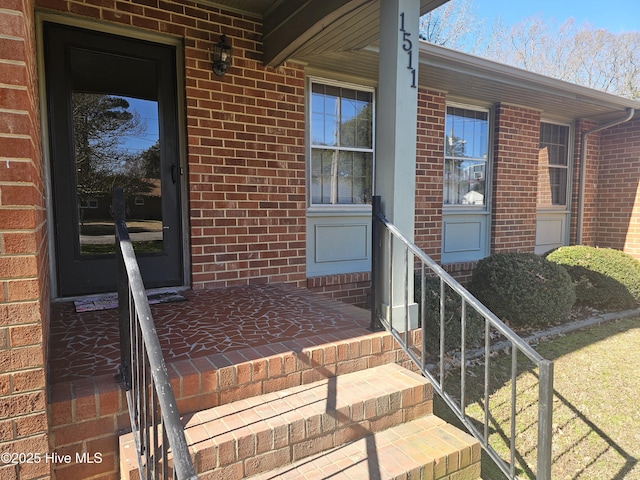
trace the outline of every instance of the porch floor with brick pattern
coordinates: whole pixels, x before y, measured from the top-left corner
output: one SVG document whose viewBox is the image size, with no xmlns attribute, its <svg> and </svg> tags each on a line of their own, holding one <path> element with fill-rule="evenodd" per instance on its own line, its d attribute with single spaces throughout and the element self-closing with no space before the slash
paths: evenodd
<svg viewBox="0 0 640 480">
<path fill-rule="evenodd" d="M 281 342 L 306 338 L 324 343 L 368 334 L 369 312 L 287 284 L 268 284 L 183 292 L 188 300 L 184 302 L 152 305 L 151 308 L 166 361 L 171 362 Z M 61 302 L 52 305 L 49 363 L 52 384 L 101 375 L 118 373 L 119 362 L 119 339 L 117 310 L 76 313 L 72 302 Z"/>
</svg>

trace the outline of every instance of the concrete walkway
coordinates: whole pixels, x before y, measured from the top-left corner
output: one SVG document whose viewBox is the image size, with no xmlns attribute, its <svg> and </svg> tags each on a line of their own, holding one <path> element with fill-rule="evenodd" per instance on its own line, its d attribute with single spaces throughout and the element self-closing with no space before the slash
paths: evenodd
<svg viewBox="0 0 640 480">
<path fill-rule="evenodd" d="M 596 326 L 613 321 L 632 317 L 636 316 L 640 317 L 640 308 L 614 312 L 601 313 L 585 319 L 579 320 L 536 332 L 522 339 L 530 345 L 536 345 L 541 339 L 566 334 L 575 331 Z M 467 360 L 472 360 L 481 357 L 484 353 L 485 348 L 481 348 L 467 351 Z M 507 340 L 495 343 L 491 347 L 491 351 L 500 351 L 510 347 L 512 343 Z M 459 357 L 458 353 L 455 357 Z"/>
</svg>

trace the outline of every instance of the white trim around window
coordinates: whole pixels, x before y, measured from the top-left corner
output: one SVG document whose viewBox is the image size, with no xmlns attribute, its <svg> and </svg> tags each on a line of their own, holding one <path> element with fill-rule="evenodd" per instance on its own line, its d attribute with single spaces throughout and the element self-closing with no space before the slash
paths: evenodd
<svg viewBox="0 0 640 480">
<path fill-rule="evenodd" d="M 371 197 L 373 193 L 375 157 L 375 88 L 315 77 L 307 77 L 307 116 L 306 121 L 307 167 L 306 268 L 308 277 L 369 271 L 371 259 Z"/>
<path fill-rule="evenodd" d="M 541 123 L 539 145 L 540 149 L 538 157 L 538 186 L 535 253 L 540 254 L 569 243 L 572 193 L 574 147 L 574 126 L 569 123 L 565 123 L 549 120 L 542 118 Z"/>
<path fill-rule="evenodd" d="M 365 86 L 308 76 L 307 91 L 307 149 L 308 167 L 307 183 L 308 187 L 307 204 L 310 211 L 321 211 L 328 210 L 332 212 L 360 210 L 370 211 L 371 198 L 373 194 L 375 159 L 375 89 Z"/>
<path fill-rule="evenodd" d="M 442 253 L 441 262 L 445 264 L 480 260 L 488 255 L 490 250 L 491 197 L 492 180 L 493 136 L 494 125 L 492 109 L 448 102 L 445 111 L 445 121 L 443 173 Z"/>
<path fill-rule="evenodd" d="M 443 207 L 446 211 L 450 209 L 476 211 L 480 210 L 488 211 L 490 196 L 491 164 L 492 152 L 492 119 L 491 110 L 474 106 L 451 103 L 447 103 L 445 114 L 443 197 Z"/>
<path fill-rule="evenodd" d="M 574 140 L 572 124 L 563 123 L 542 119 L 540 124 L 539 153 L 539 172 L 537 210 L 566 211 L 570 210 L 573 159 L 573 144 Z"/>
</svg>

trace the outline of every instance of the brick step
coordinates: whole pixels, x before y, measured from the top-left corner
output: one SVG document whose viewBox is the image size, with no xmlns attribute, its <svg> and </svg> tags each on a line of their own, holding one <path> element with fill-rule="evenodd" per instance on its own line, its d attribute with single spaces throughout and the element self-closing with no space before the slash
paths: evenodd
<svg viewBox="0 0 640 480">
<path fill-rule="evenodd" d="M 425 378 L 392 362 L 361 371 L 327 378 L 317 382 L 244 399 L 222 405 L 187 416 L 185 432 L 197 473 L 215 472 L 214 478 L 239 479 L 273 469 L 403 423 L 432 413 L 432 388 Z M 120 438 L 121 477 L 134 479 L 138 477 L 132 437 L 129 433 Z"/>
<path fill-rule="evenodd" d="M 473 438 L 433 415 L 427 416 L 402 424 L 331 449 L 279 468 L 250 477 L 246 480 L 296 480 L 315 479 L 347 480 L 388 479 L 461 480 L 479 480 L 481 451 L 479 443 Z"/>
</svg>

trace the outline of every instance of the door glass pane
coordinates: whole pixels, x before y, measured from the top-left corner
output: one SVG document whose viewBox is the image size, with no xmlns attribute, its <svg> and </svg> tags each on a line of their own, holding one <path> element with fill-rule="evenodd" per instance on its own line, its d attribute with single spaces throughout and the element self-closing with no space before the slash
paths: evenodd
<svg viewBox="0 0 640 480">
<path fill-rule="evenodd" d="M 125 96 L 96 93 L 73 92 L 72 96 L 73 110 L 74 146 L 76 165 L 76 190 L 80 254 L 84 256 L 107 255 L 114 254 L 113 214 L 111 205 L 114 187 L 123 187 L 125 194 L 127 223 L 136 253 L 156 253 L 164 251 L 162 210 L 161 205 L 160 156 L 158 126 L 158 102 L 151 100 L 143 100 Z"/>
</svg>

